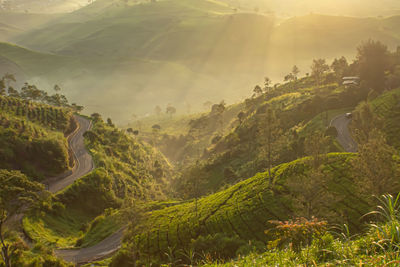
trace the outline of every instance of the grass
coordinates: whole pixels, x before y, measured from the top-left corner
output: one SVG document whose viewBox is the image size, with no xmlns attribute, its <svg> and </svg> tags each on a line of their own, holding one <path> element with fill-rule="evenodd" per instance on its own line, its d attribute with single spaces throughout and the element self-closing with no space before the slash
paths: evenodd
<svg viewBox="0 0 400 267">
<path fill-rule="evenodd" d="M 72 113 L 70 110 L 61 108 L 54 108 L 48 105 L 22 100 L 18 98 L 0 96 L 0 108 L 1 112 L 0 119 L 0 142 L 1 146 L 0 153 L 0 168 L 13 169 L 21 170 L 31 178 L 39 181 L 45 178 L 57 175 L 67 170 L 70 166 L 70 162 L 67 150 L 67 141 L 64 135 L 68 133 L 71 129 L 71 119 Z"/>
<path fill-rule="evenodd" d="M 122 223 L 120 219 L 117 211 L 111 212 L 107 212 L 95 218 L 90 224 L 89 228 L 85 234 L 81 237 L 79 241 L 80 247 L 88 247 L 94 245 L 114 233 L 122 227 Z"/>
<path fill-rule="evenodd" d="M 165 165 L 150 148 L 137 143 L 123 132 L 98 120 L 93 122 L 93 127 L 89 134 L 85 136 L 88 147 L 94 158 L 96 169 L 73 183 L 57 194 L 59 200 L 65 208 L 59 207 L 57 211 L 24 218 L 24 229 L 33 240 L 54 247 L 86 247 L 94 245 L 119 229 L 124 225 L 119 219 L 118 212 L 111 210 L 119 208 L 123 199 L 129 196 L 150 200 L 162 197 L 161 184 L 167 169 L 163 169 Z M 158 159 L 158 165 L 154 164 Z"/>
<path fill-rule="evenodd" d="M 162 257 L 169 248 L 181 249 L 187 250 L 192 240 L 202 235 L 224 233 L 233 236 L 237 236 L 246 241 L 251 240 L 264 243 L 268 242 L 268 236 L 264 234 L 265 230 L 271 227 L 268 220 L 284 220 L 299 212 L 295 199 L 288 190 L 287 181 L 305 173 L 307 168 L 307 159 L 300 159 L 293 162 L 280 165 L 273 170 L 275 180 L 273 190 L 269 189 L 267 173 L 260 173 L 223 191 L 199 199 L 197 203 L 197 215 L 194 201 L 150 212 L 148 219 L 136 231 L 129 234 L 126 242 L 134 245 L 141 255 L 150 255 L 150 257 Z M 330 154 L 328 162 L 324 167 L 324 172 L 331 177 L 327 191 L 341 196 L 341 200 L 330 203 L 328 209 L 338 214 L 346 213 L 353 229 L 359 229 L 359 219 L 369 208 L 352 190 L 354 186 L 349 175 L 349 169 L 347 163 L 352 154 Z M 332 221 L 340 222 L 341 218 L 332 215 Z"/>
<path fill-rule="evenodd" d="M 68 209 L 61 214 L 56 215 L 48 214 L 40 218 L 34 217 L 25 217 L 23 220 L 23 226 L 25 231 L 29 236 L 32 239 L 36 242 L 38 242 L 50 247 L 65 248 L 74 247 L 78 239 L 81 238 L 86 226 L 90 223 L 91 217 L 84 212 L 74 209 Z"/>
<path fill-rule="evenodd" d="M 362 235 L 350 235 L 346 227 L 338 232 L 333 231 L 326 233 L 320 238 L 315 238 L 310 246 L 303 247 L 301 251 L 296 252 L 289 248 L 271 249 L 263 253 L 254 251 L 248 255 L 244 256 L 239 255 L 236 259 L 227 262 L 219 261 L 214 261 L 204 258 L 202 266 L 227 266 L 273 266 L 277 265 L 292 266 L 306 265 L 320 266 L 343 265 L 354 266 L 358 265 L 363 266 L 397 266 L 400 259 L 400 255 L 398 243 L 400 235 L 399 232 L 399 194 L 396 198 L 391 195 L 384 195 L 378 198 L 378 205 L 375 210 L 363 216 L 376 216 L 377 222 L 369 225 L 369 230 Z"/>
<path fill-rule="evenodd" d="M 179 114 L 171 117 L 171 116 L 164 114 L 159 115 L 161 116 L 152 115 L 148 117 L 141 118 L 133 122 L 128 123 L 124 128 L 131 128 L 139 130 L 147 135 L 152 133 L 152 126 L 156 124 L 161 125 L 161 133 L 166 133 L 170 135 L 174 135 L 178 136 L 181 134 L 186 134 L 190 128 L 189 123 L 192 119 L 196 119 L 202 115 L 198 114 L 193 114 L 183 115 Z"/>
<path fill-rule="evenodd" d="M 313 133 L 317 131 L 322 131 L 323 133 L 326 129 L 330 124 L 330 123 L 336 116 L 344 114 L 352 111 L 354 109 L 352 108 L 342 108 L 344 109 L 330 110 L 319 114 L 305 124 L 302 128 L 298 129 L 299 131 L 299 135 L 303 137 L 306 137 Z"/>
<path fill-rule="evenodd" d="M 388 142 L 390 144 L 398 149 L 400 148 L 400 138 L 398 134 L 400 130 L 400 104 L 399 106 L 400 100 L 400 89 L 394 89 L 396 90 L 389 91 L 383 94 L 370 102 L 373 112 L 383 119 L 384 125 L 384 131 L 387 135 Z"/>
</svg>

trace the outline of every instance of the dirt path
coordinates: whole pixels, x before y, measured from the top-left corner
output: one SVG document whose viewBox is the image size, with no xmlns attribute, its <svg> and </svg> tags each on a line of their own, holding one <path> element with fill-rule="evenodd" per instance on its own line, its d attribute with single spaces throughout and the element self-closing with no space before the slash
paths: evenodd
<svg viewBox="0 0 400 267">
<path fill-rule="evenodd" d="M 349 128 L 348 126 L 351 120 L 350 118 L 347 118 L 345 114 L 335 117 L 331 122 L 331 126 L 334 126 L 337 130 L 338 134 L 337 138 L 338 142 L 342 145 L 346 152 L 357 152 L 357 144 L 353 139 L 350 133 Z"/>
</svg>

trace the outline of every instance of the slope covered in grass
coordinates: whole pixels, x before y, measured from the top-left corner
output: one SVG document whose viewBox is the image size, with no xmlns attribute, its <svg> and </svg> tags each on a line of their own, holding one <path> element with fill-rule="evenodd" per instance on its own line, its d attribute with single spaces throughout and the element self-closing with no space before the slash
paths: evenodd
<svg viewBox="0 0 400 267">
<path fill-rule="evenodd" d="M 72 112 L 70 110 L 37 103 L 17 98 L 0 96 L 0 145 L 0 168 L 21 170 L 33 179 L 40 180 L 57 175 L 67 170 L 70 166 L 70 161 L 67 149 L 67 139 L 63 136 L 68 134 L 73 126 L 71 119 Z"/>
<path fill-rule="evenodd" d="M 311 77 L 302 78 L 297 81 L 285 84 L 272 89 L 260 96 L 246 99 L 242 104 L 237 105 L 236 113 L 242 112 L 241 123 L 236 116 L 233 121 L 226 121 L 228 131 L 219 134 L 220 138 L 213 143 L 209 138 L 207 148 L 203 153 L 198 163 L 184 166 L 180 177 L 175 181 L 176 189 L 180 192 L 185 192 L 188 184 L 198 183 L 198 190 L 201 194 L 214 192 L 225 186 L 236 182 L 244 178 L 266 170 L 268 164 L 264 149 L 268 135 L 262 129 L 268 129 L 269 125 L 265 117 L 268 110 L 273 110 L 277 123 L 271 139 L 273 150 L 271 161 L 273 166 L 308 155 L 305 146 L 308 137 L 317 131 L 325 132 L 333 117 L 353 109 L 360 101 L 366 97 L 368 90 L 364 87 L 346 88 L 334 82 L 333 74 L 327 74 L 324 84 L 319 87 L 315 86 L 315 80 Z M 335 138 L 331 135 L 329 142 L 323 150 L 329 152 L 335 152 L 344 151 L 335 142 Z"/>
<path fill-rule="evenodd" d="M 266 244 L 272 237 L 263 233 L 267 229 L 273 227 L 269 220 L 285 220 L 295 216 L 304 216 L 305 210 L 299 206 L 299 195 L 287 184 L 307 176 L 310 170 L 309 159 L 305 158 L 289 163 L 280 165 L 273 170 L 273 185 L 269 185 L 268 173 L 260 173 L 223 191 L 201 198 L 197 202 L 193 201 L 151 212 L 141 225 L 134 231 L 129 233 L 126 238 L 127 244 L 134 245 L 141 257 L 164 258 L 168 248 L 182 249 L 187 250 L 193 240 L 203 236 L 223 233 L 229 236 L 236 237 L 246 242 L 250 240 Z M 332 194 L 336 196 L 335 200 L 328 202 L 321 201 L 316 204 L 316 210 L 327 210 L 331 212 L 326 214 L 326 219 L 338 223 L 348 222 L 353 229 L 361 230 L 360 217 L 368 210 L 368 206 L 361 197 L 357 195 L 351 176 L 351 171 L 348 164 L 353 154 L 329 154 L 326 163 L 322 168 L 327 180 L 326 195 Z"/>
<path fill-rule="evenodd" d="M 84 247 L 92 245 L 102 240 L 126 224 L 120 220 L 116 211 L 121 205 L 124 199 L 131 198 L 146 200 L 163 199 L 166 188 L 167 190 L 170 167 L 153 149 L 138 142 L 111 124 L 104 123 L 100 117 L 94 116 L 92 129 L 84 134 L 87 147 L 92 155 L 96 169 L 78 180 L 60 192 L 56 196 L 60 203 L 53 211 L 43 214 L 37 214 L 24 218 L 24 230 L 34 241 L 46 244 L 52 247 Z"/>
<path fill-rule="evenodd" d="M 389 143 L 398 149 L 400 148 L 400 138 L 399 134 L 400 130 L 400 89 L 396 89 L 385 93 L 382 95 L 371 101 L 371 105 L 372 109 L 379 117 L 383 119 L 384 125 L 384 130 L 387 135 L 388 141 Z"/>
</svg>

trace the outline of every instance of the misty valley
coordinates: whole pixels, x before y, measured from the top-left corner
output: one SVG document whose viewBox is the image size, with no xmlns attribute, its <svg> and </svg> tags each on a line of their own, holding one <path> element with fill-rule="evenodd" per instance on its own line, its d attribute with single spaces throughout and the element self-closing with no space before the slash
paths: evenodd
<svg viewBox="0 0 400 267">
<path fill-rule="evenodd" d="M 325 0 L 283 0 L 0 0 L 0 266 L 172 266 L 399 266 L 400 258 L 400 4 L 397 0 L 339 0 L 334 2 Z"/>
</svg>

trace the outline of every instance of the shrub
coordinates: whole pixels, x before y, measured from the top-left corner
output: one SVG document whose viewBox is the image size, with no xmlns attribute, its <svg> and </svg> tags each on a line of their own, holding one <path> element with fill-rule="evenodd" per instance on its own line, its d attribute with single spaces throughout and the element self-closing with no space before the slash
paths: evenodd
<svg viewBox="0 0 400 267">
<path fill-rule="evenodd" d="M 330 126 L 326 129 L 325 134 L 325 136 L 330 136 L 336 138 L 338 136 L 338 132 L 336 128 L 334 126 Z"/>
<path fill-rule="evenodd" d="M 310 220 L 303 218 L 297 218 L 293 221 L 294 220 L 286 221 L 268 221 L 271 223 L 276 225 L 275 230 L 277 234 L 277 241 L 282 245 L 288 244 L 294 251 L 300 251 L 303 246 L 307 246 L 311 245 L 313 238 L 319 238 L 324 235 L 327 230 L 327 221 L 321 221 L 314 217 Z M 271 230 L 267 230 L 266 233 L 267 233 Z"/>
<path fill-rule="evenodd" d="M 229 236 L 223 233 L 218 233 L 214 235 L 200 236 L 196 240 L 192 240 L 191 246 L 192 246 L 194 251 L 200 255 L 210 255 L 213 259 L 217 259 L 226 260 L 232 258 L 236 256 L 239 249 L 245 245 L 246 245 L 246 242 L 237 236 Z"/>
</svg>

